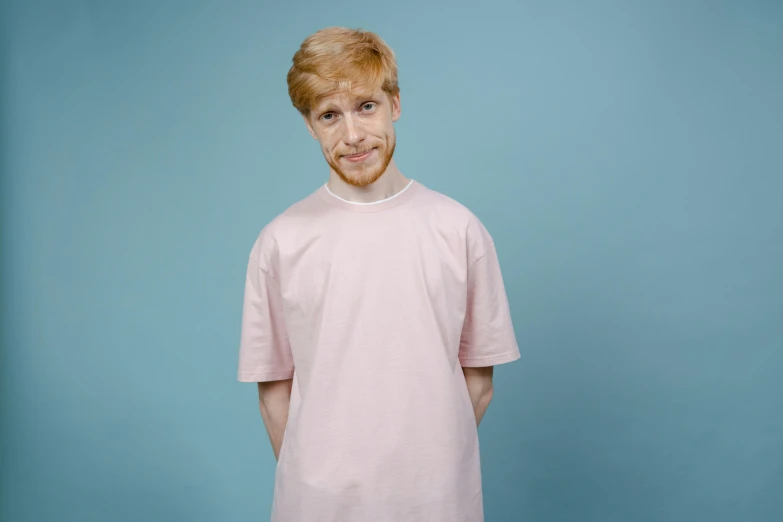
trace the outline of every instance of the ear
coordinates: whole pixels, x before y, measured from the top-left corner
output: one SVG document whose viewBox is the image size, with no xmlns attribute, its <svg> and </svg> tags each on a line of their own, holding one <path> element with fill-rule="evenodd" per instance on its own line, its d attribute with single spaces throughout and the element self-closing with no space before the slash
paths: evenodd
<svg viewBox="0 0 783 522">
<path fill-rule="evenodd" d="M 313 138 L 317 140 L 317 136 L 314 131 L 308 115 L 302 114 L 303 119 L 306 125 L 307 129 L 309 133 Z"/>
<path fill-rule="evenodd" d="M 401 111 L 400 96 L 399 92 L 390 98 L 391 103 L 392 107 L 392 121 L 395 122 L 400 118 Z"/>
</svg>

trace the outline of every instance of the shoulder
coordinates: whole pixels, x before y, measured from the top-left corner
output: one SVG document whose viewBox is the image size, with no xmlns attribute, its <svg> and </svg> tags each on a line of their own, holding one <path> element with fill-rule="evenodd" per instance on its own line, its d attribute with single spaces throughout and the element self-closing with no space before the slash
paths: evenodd
<svg viewBox="0 0 783 522">
<path fill-rule="evenodd" d="M 442 212 L 448 212 L 454 217 L 467 221 L 474 215 L 465 205 L 453 198 L 443 193 L 422 184 L 419 185 L 419 196 L 426 207 L 435 211 Z"/>
<path fill-rule="evenodd" d="M 262 227 L 255 240 L 251 249 L 250 256 L 258 261 L 261 267 L 273 270 L 273 264 L 279 253 L 280 243 L 287 238 L 294 237 L 300 234 L 302 230 L 318 218 L 318 214 L 328 210 L 321 205 L 316 191 L 292 204 Z"/>
<path fill-rule="evenodd" d="M 421 186 L 420 195 L 424 208 L 434 216 L 446 222 L 464 237 L 469 256 L 475 260 L 486 252 L 493 242 L 492 236 L 479 217 L 464 204 L 449 196 L 430 188 Z"/>
</svg>

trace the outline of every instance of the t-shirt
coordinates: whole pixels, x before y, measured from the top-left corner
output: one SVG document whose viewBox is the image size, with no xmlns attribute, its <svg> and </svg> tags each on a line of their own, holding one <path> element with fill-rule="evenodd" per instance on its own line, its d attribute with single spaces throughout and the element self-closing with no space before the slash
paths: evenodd
<svg viewBox="0 0 783 522">
<path fill-rule="evenodd" d="M 245 290 L 238 377 L 240 381 L 259 382 L 293 378 L 289 414 L 275 475 L 272 522 L 476 522 L 484 520 L 478 438 L 474 413 L 461 367 L 497 366 L 520 358 L 493 238 L 475 215 L 454 200 L 412 179 L 405 189 L 382 201 L 362 204 L 339 199 L 325 185 L 292 206 L 263 228 L 250 253 Z"/>
</svg>

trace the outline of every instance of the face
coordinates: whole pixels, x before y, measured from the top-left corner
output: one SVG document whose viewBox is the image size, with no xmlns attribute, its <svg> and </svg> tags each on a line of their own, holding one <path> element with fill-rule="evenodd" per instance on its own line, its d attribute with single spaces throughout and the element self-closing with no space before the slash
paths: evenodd
<svg viewBox="0 0 783 522">
<path fill-rule="evenodd" d="M 363 187 L 375 182 L 382 176 L 391 161 L 396 143 L 396 138 L 393 123 L 400 118 L 400 101 L 399 94 L 391 97 L 379 87 L 376 91 L 339 92 L 324 97 L 319 100 L 305 119 L 310 134 L 319 141 L 324 156 L 333 171 L 346 183 L 358 187 Z"/>
</svg>

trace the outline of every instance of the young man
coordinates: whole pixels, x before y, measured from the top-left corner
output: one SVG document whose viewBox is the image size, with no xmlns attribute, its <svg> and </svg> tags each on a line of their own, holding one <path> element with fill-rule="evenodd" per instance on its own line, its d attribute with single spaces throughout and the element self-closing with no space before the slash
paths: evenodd
<svg viewBox="0 0 783 522">
<path fill-rule="evenodd" d="M 484 520 L 477 427 L 492 397 L 492 367 L 520 358 L 493 239 L 476 216 L 459 203 L 404 176 L 394 162 L 395 128 L 401 110 L 395 58 L 391 49 L 374 33 L 330 27 L 308 37 L 295 55 L 288 76 L 289 95 L 331 168 L 328 182 L 265 225 L 252 249 L 247 270 L 238 375 L 240 381 L 257 382 L 261 414 L 278 460 L 272 522 L 476 522 Z"/>
</svg>

